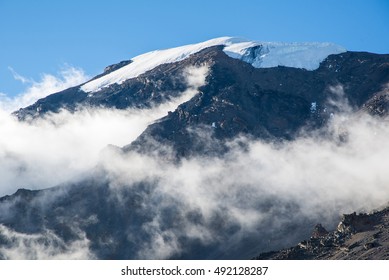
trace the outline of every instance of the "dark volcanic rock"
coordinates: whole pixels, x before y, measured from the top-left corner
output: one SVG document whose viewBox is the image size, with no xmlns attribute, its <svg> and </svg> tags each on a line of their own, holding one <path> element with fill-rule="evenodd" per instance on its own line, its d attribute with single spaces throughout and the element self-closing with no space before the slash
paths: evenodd
<svg viewBox="0 0 389 280">
<path fill-rule="evenodd" d="M 379 93 L 375 95 L 364 104 L 362 110 L 367 112 L 372 115 L 376 116 L 380 116 L 380 117 L 388 115 L 389 109 L 389 88 L 386 88 L 386 89 Z"/>
<path fill-rule="evenodd" d="M 377 96 L 387 92 L 385 85 L 389 79 L 389 55 L 350 52 L 330 56 L 321 64 L 320 68 L 314 71 L 285 67 L 263 68 L 257 69 L 242 61 L 230 58 L 218 48 L 209 48 L 207 52 L 210 69 L 206 85 L 202 87 L 200 93 L 157 122 L 149 126 L 138 139 L 125 149 L 135 149 L 145 152 L 153 149 L 153 145 L 145 145 L 145 143 L 158 143 L 155 148 L 159 147 L 161 143 L 172 147 L 179 157 L 187 157 L 196 153 L 212 155 L 220 154 L 227 149 L 222 141 L 229 140 L 239 135 L 245 135 L 256 138 L 275 141 L 282 139 L 291 140 L 303 129 L 318 128 L 325 124 L 332 114 L 339 113 L 339 109 L 328 104 L 329 99 L 343 98 L 355 111 L 365 108 L 371 113 L 384 110 L 385 101 L 376 102 Z M 197 128 L 201 128 L 201 133 L 197 133 Z M 205 135 L 204 141 L 199 137 Z"/>
<path fill-rule="evenodd" d="M 336 230 L 326 234 L 315 234 L 308 240 L 300 242 L 297 246 L 277 251 L 261 254 L 255 259 L 277 259 L 275 260 L 286 259 L 292 260 L 299 259 L 328 259 L 350 259 L 348 260 L 359 259 L 367 260 L 374 259 L 389 260 L 389 207 L 383 210 L 368 214 L 359 214 L 353 213 L 348 215 L 344 215 Z"/>
<path fill-rule="evenodd" d="M 128 64 L 132 63 L 132 60 L 124 60 L 126 61 L 122 61 L 116 64 L 110 65 L 106 67 L 105 66 L 104 73 L 102 75 L 108 74 L 123 67 L 124 66 L 128 65 Z"/>
<path fill-rule="evenodd" d="M 319 238 L 327 235 L 328 233 L 328 232 L 321 224 L 317 224 L 314 229 L 312 233 L 311 238 Z"/>
</svg>

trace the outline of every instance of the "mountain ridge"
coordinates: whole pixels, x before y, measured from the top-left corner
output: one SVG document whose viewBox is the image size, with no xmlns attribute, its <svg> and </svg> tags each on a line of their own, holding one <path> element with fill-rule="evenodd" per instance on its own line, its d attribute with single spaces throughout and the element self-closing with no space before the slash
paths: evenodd
<svg viewBox="0 0 389 280">
<path fill-rule="evenodd" d="M 210 46 L 177 61 L 162 64 L 136 77 L 104 86 L 98 92 L 85 92 L 78 86 L 51 95 L 14 113 L 22 121 L 31 121 L 65 110 L 75 112 L 81 108 L 107 108 L 113 110 L 125 110 L 131 108 L 148 108 L 180 96 L 189 88 L 184 74 L 188 67 L 208 67 L 205 82 L 194 96 L 163 117 L 151 123 L 137 139 L 122 147 L 109 147 L 102 157 L 106 160 L 78 180 L 43 190 L 19 190 L 13 195 L 0 198 L 0 258 L 7 258 L 12 250 L 25 250 L 23 240 L 34 237 L 30 247 L 33 252 L 21 256 L 25 258 L 36 258 L 35 250 L 52 246 L 62 254 L 80 242 L 85 252 L 81 255 L 104 259 L 168 258 L 175 259 L 226 259 L 249 258 L 260 252 L 276 250 L 292 245 L 307 237 L 317 218 L 305 213 L 300 202 L 289 197 L 280 197 L 275 193 L 262 193 L 261 181 L 245 182 L 229 177 L 224 182 L 222 174 L 213 171 L 216 164 L 224 167 L 237 159 L 231 151 L 231 142 L 239 146 L 233 152 L 242 152 L 242 157 L 251 155 L 245 153 L 250 141 L 274 144 L 291 143 L 304 134 L 315 133 L 324 139 L 333 137 L 339 145 L 347 145 L 347 123 L 338 131 L 325 131 L 334 117 L 365 112 L 384 120 L 387 115 L 389 90 L 386 85 L 389 81 L 389 55 L 380 55 L 363 52 L 346 52 L 327 56 L 315 70 L 284 66 L 258 68 L 242 59 L 237 59 L 227 55 L 223 46 Z M 107 67 L 102 77 L 131 65 L 134 61 L 125 61 Z M 248 56 L 257 51 L 256 46 L 250 46 Z M 164 172 L 170 172 L 170 178 L 164 178 Z M 208 174 L 209 178 L 201 179 L 203 173 Z M 209 201 L 213 194 L 218 200 Z M 189 179 L 179 177 L 188 174 Z"/>
</svg>

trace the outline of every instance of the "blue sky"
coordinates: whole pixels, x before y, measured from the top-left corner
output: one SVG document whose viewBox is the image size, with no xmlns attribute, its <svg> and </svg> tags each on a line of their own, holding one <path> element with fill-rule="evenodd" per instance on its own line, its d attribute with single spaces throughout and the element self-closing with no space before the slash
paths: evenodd
<svg viewBox="0 0 389 280">
<path fill-rule="evenodd" d="M 301 0 L 287 1 L 275 0 L 263 1 L 259 0 L 221 1 L 177 1 L 172 0 L 156 1 L 146 0 L 138 1 L 112 0 L 108 1 L 74 0 L 61 1 L 35 0 L 0 0 L 0 92 L 9 96 L 20 94 L 28 84 L 16 79 L 10 68 L 29 80 L 39 81 L 44 73 L 58 74 L 64 67 L 73 66 L 81 68 L 90 76 L 100 73 L 106 66 L 148 51 L 198 42 L 221 36 L 236 36 L 261 41 L 278 41 L 291 42 L 314 41 L 327 41 L 336 43 L 354 51 L 365 51 L 381 53 L 389 53 L 389 0 L 371 0 L 367 1 L 355 0 Z"/>
</svg>

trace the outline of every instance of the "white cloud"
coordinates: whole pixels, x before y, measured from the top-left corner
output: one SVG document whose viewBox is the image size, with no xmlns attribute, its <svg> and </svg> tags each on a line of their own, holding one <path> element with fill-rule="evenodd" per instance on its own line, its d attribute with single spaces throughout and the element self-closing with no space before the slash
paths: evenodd
<svg viewBox="0 0 389 280">
<path fill-rule="evenodd" d="M 24 77 L 15 71 L 12 67 L 8 67 L 8 68 L 11 72 L 15 80 L 17 80 L 23 83 L 23 84 L 28 83 L 33 83 L 33 81 L 32 80 L 25 77 Z"/>
<path fill-rule="evenodd" d="M 15 260 L 22 259 L 45 259 L 49 260 L 54 259 L 61 259 L 65 260 L 70 259 L 78 259 L 82 260 L 89 259 L 94 259 L 94 255 L 89 251 L 89 240 L 80 232 L 80 238 L 67 244 L 59 237 L 54 233 L 50 231 L 46 231 L 42 233 L 31 234 L 19 233 L 1 224 L 0 225 L 0 237 L 4 245 L 0 247 L 0 259 L 11 259 Z"/>
<path fill-rule="evenodd" d="M 70 87 L 78 85 L 84 82 L 89 78 L 82 69 L 69 66 L 66 66 L 58 73 L 58 77 L 51 74 L 43 74 L 40 81 L 35 81 L 31 79 L 24 77 L 16 72 L 13 68 L 9 68 L 15 79 L 20 81 L 28 86 L 24 92 L 14 97 L 10 97 L 4 94 L 0 94 L 0 110 L 8 113 L 32 104 L 41 98 L 43 98 L 50 94 L 55 93 Z"/>
</svg>

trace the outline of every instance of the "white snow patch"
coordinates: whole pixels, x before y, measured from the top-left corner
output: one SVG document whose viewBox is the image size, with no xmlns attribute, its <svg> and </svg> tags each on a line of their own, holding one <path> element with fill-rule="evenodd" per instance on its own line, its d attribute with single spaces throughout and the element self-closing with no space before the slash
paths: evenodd
<svg viewBox="0 0 389 280">
<path fill-rule="evenodd" d="M 309 70 L 317 69 L 319 65 L 328 55 L 341 53 L 346 51 L 343 47 L 330 43 L 287 43 L 267 42 L 249 41 L 244 39 L 229 37 L 222 37 L 199 43 L 169 49 L 152 51 L 135 57 L 131 59 L 133 62 L 119 69 L 83 85 L 81 89 L 86 92 L 96 92 L 115 83 L 120 84 L 129 79 L 134 78 L 162 64 L 175 62 L 183 60 L 187 58 L 191 55 L 209 47 L 220 45 L 224 45 L 224 52 L 230 57 L 242 60 L 251 64 L 257 68 L 263 68 L 280 66 L 284 66 L 302 68 Z"/>
<path fill-rule="evenodd" d="M 312 102 L 311 105 L 310 109 L 311 113 L 312 113 L 316 112 L 317 108 L 317 102 Z"/>
</svg>

